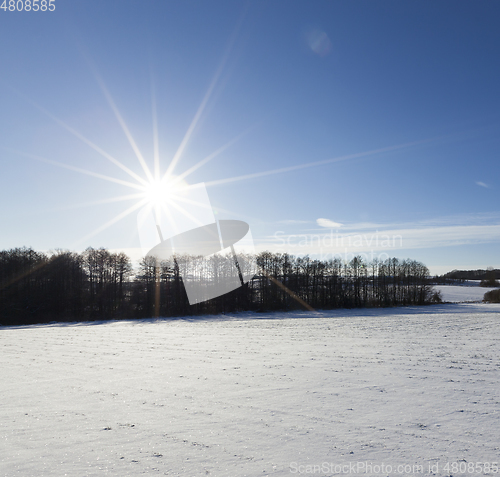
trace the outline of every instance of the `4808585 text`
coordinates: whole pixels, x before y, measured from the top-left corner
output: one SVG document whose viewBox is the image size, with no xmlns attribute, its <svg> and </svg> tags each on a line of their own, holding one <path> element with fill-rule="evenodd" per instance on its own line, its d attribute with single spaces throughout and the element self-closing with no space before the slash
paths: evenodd
<svg viewBox="0 0 500 477">
<path fill-rule="evenodd" d="M 54 11 L 56 7 L 55 6 L 55 0 L 3 0 L 0 6 L 0 9 L 4 10 L 5 12 L 10 11 L 10 12 L 17 11 L 24 11 L 28 12 L 33 11 Z"/>
</svg>

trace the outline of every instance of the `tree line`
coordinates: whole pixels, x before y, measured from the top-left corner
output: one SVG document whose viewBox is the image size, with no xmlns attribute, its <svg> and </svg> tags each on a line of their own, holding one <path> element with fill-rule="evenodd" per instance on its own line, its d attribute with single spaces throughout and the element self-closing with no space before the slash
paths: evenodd
<svg viewBox="0 0 500 477">
<path fill-rule="evenodd" d="M 422 263 L 412 260 L 400 260 L 395 258 L 367 263 L 359 256 L 347 262 L 337 259 L 324 261 L 284 254 L 264 252 L 254 256 L 242 256 L 238 258 L 241 268 L 255 264 L 255 276 L 242 286 L 226 294 L 201 303 L 189 304 L 183 281 L 194 279 L 182 272 L 182 263 L 194 257 L 173 257 L 169 260 L 159 261 L 152 257 L 144 257 L 135 272 L 129 257 L 123 253 L 114 253 L 102 248 L 89 248 L 81 253 L 58 251 L 49 254 L 37 252 L 30 248 L 17 248 L 0 252 L 0 325 L 28 324 L 55 321 L 93 320 L 117 318 L 138 318 L 212 314 L 249 310 L 259 311 L 367 307 L 384 307 L 402 305 L 421 305 L 440 300 L 429 285 L 429 271 Z M 209 281 L 222 276 L 234 265 L 233 257 L 212 256 L 204 259 L 196 256 L 199 267 L 196 279 Z"/>
<path fill-rule="evenodd" d="M 500 270 L 489 266 L 486 270 L 482 269 L 470 270 L 454 270 L 440 276 L 436 276 L 434 280 L 436 283 L 451 284 L 458 282 L 458 283 L 462 283 L 467 280 L 472 280 L 491 281 L 493 282 L 500 279 Z M 497 285 L 483 285 L 486 286 L 499 286 Z"/>
</svg>

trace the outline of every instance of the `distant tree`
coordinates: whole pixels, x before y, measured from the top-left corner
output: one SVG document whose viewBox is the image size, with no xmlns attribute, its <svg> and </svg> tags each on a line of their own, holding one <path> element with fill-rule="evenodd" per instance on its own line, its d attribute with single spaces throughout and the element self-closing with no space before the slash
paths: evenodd
<svg viewBox="0 0 500 477">
<path fill-rule="evenodd" d="M 82 317 L 84 310 L 85 293 L 87 282 L 87 277 L 83 267 L 83 260 L 81 256 L 73 252 L 56 250 L 49 258 L 42 271 L 44 283 L 44 298 L 43 302 L 44 312 L 52 319 L 56 318 L 59 320 L 69 320 Z"/>
<path fill-rule="evenodd" d="M 494 267 L 488 267 L 486 273 L 486 277 L 481 280 L 480 285 L 482 287 L 499 287 L 500 283 L 495 279 L 495 272 L 493 268 Z"/>
<path fill-rule="evenodd" d="M 430 300 L 431 303 L 435 304 L 442 303 L 443 301 L 441 291 L 438 290 L 431 293 Z"/>
<path fill-rule="evenodd" d="M 44 269 L 48 260 L 47 255 L 35 251 L 31 248 L 22 247 L 0 252 L 0 324 L 36 323 L 44 320 L 40 317 L 44 312 L 47 280 Z"/>
<path fill-rule="evenodd" d="M 483 301 L 485 302 L 496 303 L 500 303 L 500 289 L 496 289 L 498 290 L 492 290 L 484 294 Z"/>
<path fill-rule="evenodd" d="M 114 316 L 119 312 L 123 313 L 126 307 L 125 302 L 127 298 L 125 291 L 125 284 L 129 279 L 132 269 L 129 257 L 123 253 L 112 253 L 104 248 L 95 249 L 89 246 L 82 254 L 82 265 L 88 278 L 87 310 L 89 318 L 98 318 Z"/>
</svg>

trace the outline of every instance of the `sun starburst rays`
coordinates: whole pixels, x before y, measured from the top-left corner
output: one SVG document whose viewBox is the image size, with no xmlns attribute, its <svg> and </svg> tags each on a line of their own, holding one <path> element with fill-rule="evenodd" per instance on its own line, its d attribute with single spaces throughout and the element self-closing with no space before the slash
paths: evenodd
<svg viewBox="0 0 500 477">
<path fill-rule="evenodd" d="M 112 110 L 127 139 L 135 154 L 148 180 L 150 181 L 154 180 L 153 176 L 128 127 L 121 114 L 104 81 L 92 61 L 87 57 L 88 64 L 108 104 Z"/>
<path fill-rule="evenodd" d="M 153 145 L 154 167 L 154 176 L 155 180 L 160 180 L 160 160 L 159 149 L 158 126 L 157 117 L 156 94 L 156 90 L 152 75 L 151 82 L 151 99 L 152 115 L 153 137 Z"/>
<path fill-rule="evenodd" d="M 30 104 L 50 118 L 59 125 L 97 152 L 103 157 L 121 169 L 138 182 L 146 186 L 147 181 L 127 167 L 121 162 L 109 154 L 86 137 L 53 114 L 46 109 L 17 90 L 13 89 L 13 91 Z"/>
<path fill-rule="evenodd" d="M 98 80 L 109 105 L 113 111 L 127 138 L 145 175 L 142 177 L 106 152 L 79 132 L 34 102 L 30 102 L 61 126 L 129 175 L 135 182 L 128 181 L 36 155 L 9 149 L 9 151 L 32 159 L 137 190 L 136 194 L 122 195 L 67 207 L 66 208 L 89 206 L 131 200 L 137 200 L 134 204 L 96 228 L 73 244 L 76 247 L 125 218 L 141 207 L 147 206 L 149 211 L 153 209 L 157 228 L 160 223 L 160 216 L 163 212 L 173 231 L 176 227 L 171 212 L 175 210 L 196 223 L 200 222 L 183 207 L 182 203 L 203 207 L 208 206 L 183 196 L 182 190 L 189 186 L 185 180 L 198 169 L 220 155 L 243 137 L 251 128 L 237 136 L 175 177 L 172 172 L 179 160 L 214 88 L 212 83 L 204 98 L 165 173 L 161 175 L 156 96 L 152 82 L 151 102 L 153 125 L 153 174 L 148 166 L 120 112 L 103 81 L 97 76 Z M 414 146 L 428 142 L 428 140 L 396 145 L 325 160 L 305 163 L 267 171 L 258 172 L 206 182 L 206 187 L 225 184 L 324 165 L 331 163 L 376 155 Z M 218 73 L 213 82 L 218 78 Z"/>
<path fill-rule="evenodd" d="M 83 244 L 87 240 L 93 237 L 108 228 L 129 215 L 133 212 L 146 204 L 148 199 L 144 198 L 143 199 L 131 206 L 121 213 L 112 218 L 102 225 L 93 230 L 93 231 L 82 237 L 73 244 L 74 246 Z"/>
<path fill-rule="evenodd" d="M 93 205 L 131 200 L 137 201 L 77 241 L 74 245 L 81 244 L 125 218 L 138 209 L 145 206 L 148 213 L 153 210 L 157 227 L 160 228 L 160 216 L 163 215 L 171 225 L 171 229 L 176 230 L 172 213 L 181 214 L 196 224 L 199 220 L 191 214 L 192 206 L 207 207 L 207 205 L 189 199 L 182 193 L 183 189 L 190 186 L 184 181 L 194 172 L 226 151 L 256 126 L 248 129 L 180 173 L 174 176 L 174 171 L 178 166 L 191 138 L 215 91 L 226 64 L 234 39 L 229 44 L 203 98 L 194 115 L 175 153 L 162 174 L 161 168 L 156 88 L 151 74 L 151 104 L 153 155 L 151 169 L 139 148 L 115 101 L 93 61 L 86 55 L 87 62 L 105 98 L 124 134 L 142 170 L 143 175 L 139 174 L 108 153 L 81 133 L 53 114 L 21 93 L 17 93 L 63 128 L 128 175 L 133 181 L 103 174 L 32 154 L 15 151 L 10 151 L 30 158 L 86 175 L 134 189 L 140 192 L 99 200 L 87 205 Z M 433 139 L 387 147 L 320 161 L 310 162 L 205 182 L 205 186 L 214 186 L 320 166 L 341 161 L 373 156 L 422 144 Z"/>
</svg>

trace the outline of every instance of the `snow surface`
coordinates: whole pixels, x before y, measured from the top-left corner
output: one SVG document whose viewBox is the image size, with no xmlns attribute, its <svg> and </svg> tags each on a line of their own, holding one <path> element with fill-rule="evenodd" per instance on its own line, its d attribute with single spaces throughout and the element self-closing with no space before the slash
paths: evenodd
<svg viewBox="0 0 500 477">
<path fill-rule="evenodd" d="M 0 328 L 0 357 L 2 365 L 0 424 L 0 474 L 6 476 L 129 476 L 152 475 L 193 476 L 337 475 L 350 473 L 357 475 L 461 475 L 446 469 L 446 463 L 500 462 L 500 304 L 450 304 L 424 307 L 267 314 L 247 314 L 191 319 L 97 322 Z M 363 471 L 365 465 L 392 465 L 392 472 Z M 398 465 L 422 465 L 422 471 L 397 472 Z"/>
<path fill-rule="evenodd" d="M 482 302 L 485 293 L 491 290 L 495 290 L 496 288 L 473 286 L 467 285 L 463 286 L 459 285 L 438 285 L 434 286 L 434 290 L 440 290 L 442 295 L 443 301 L 454 303 L 477 303 Z"/>
</svg>

